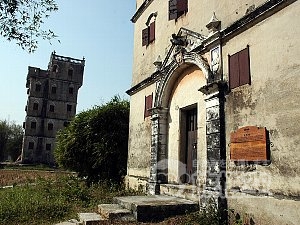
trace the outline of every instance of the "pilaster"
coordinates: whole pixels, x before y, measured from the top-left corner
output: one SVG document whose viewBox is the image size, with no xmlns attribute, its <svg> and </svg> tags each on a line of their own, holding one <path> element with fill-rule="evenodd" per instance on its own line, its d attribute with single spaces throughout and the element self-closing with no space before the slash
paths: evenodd
<svg viewBox="0 0 300 225">
<path fill-rule="evenodd" d="M 168 110 L 164 108 L 158 108 L 158 107 L 151 110 L 152 131 L 151 138 L 151 148 L 150 175 L 148 185 L 148 193 L 152 195 L 160 193 L 159 186 L 160 183 L 167 183 L 167 171 L 168 167 L 167 154 L 167 114 Z"/>
</svg>

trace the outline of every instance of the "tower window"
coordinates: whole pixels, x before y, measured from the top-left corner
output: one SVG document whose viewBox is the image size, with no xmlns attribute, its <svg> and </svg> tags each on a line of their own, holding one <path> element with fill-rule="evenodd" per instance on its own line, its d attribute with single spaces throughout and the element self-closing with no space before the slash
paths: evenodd
<svg viewBox="0 0 300 225">
<path fill-rule="evenodd" d="M 56 86 L 52 86 L 51 91 L 52 94 L 56 94 L 57 88 Z"/>
<path fill-rule="evenodd" d="M 48 130 L 53 130 L 53 123 L 48 123 Z"/>
<path fill-rule="evenodd" d="M 73 94 L 74 90 L 74 88 L 73 87 L 69 87 L 69 94 Z"/>
<path fill-rule="evenodd" d="M 71 78 L 72 78 L 73 74 L 73 69 L 69 69 L 68 72 L 68 77 Z"/>
<path fill-rule="evenodd" d="M 49 151 L 51 150 L 51 144 L 47 143 L 49 144 L 46 144 L 46 150 Z"/>
<path fill-rule="evenodd" d="M 41 84 L 36 84 L 35 86 L 35 90 L 36 92 L 40 92 L 41 90 Z"/>
<path fill-rule="evenodd" d="M 72 105 L 68 104 L 67 105 L 67 111 L 70 112 L 72 111 Z"/>
<path fill-rule="evenodd" d="M 31 122 L 31 129 L 36 129 L 36 122 Z"/>
<path fill-rule="evenodd" d="M 38 110 L 38 103 L 34 103 L 33 106 L 33 110 Z"/>
<path fill-rule="evenodd" d="M 58 70 L 58 65 L 54 64 L 56 65 L 53 65 L 52 70 L 52 72 L 56 72 L 57 74 Z"/>
<path fill-rule="evenodd" d="M 51 112 L 55 112 L 54 111 L 55 106 L 54 105 L 50 105 L 49 107 L 49 111 Z"/>
<path fill-rule="evenodd" d="M 29 142 L 28 145 L 28 149 L 33 149 L 34 147 L 34 142 Z"/>
</svg>

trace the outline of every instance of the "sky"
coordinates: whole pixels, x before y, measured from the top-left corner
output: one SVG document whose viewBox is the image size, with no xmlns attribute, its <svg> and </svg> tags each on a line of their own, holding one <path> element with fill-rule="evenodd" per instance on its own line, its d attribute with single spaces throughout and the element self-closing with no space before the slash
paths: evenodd
<svg viewBox="0 0 300 225">
<path fill-rule="evenodd" d="M 97 0 L 55 0 L 59 8 L 58 12 L 53 12 L 47 20 L 46 18 L 44 27 L 54 31 L 58 38 L 51 41 L 51 45 L 48 40 L 40 40 L 38 48 L 34 53 L 29 53 L 23 50 L 13 41 L 10 42 L 0 37 L 0 120 L 4 120 L 13 121 L 17 124 L 22 124 L 26 117 L 25 108 L 27 100 L 26 85 L 26 81 L 28 66 L 31 66 L 46 70 L 49 62 L 51 53 L 55 50 L 57 55 L 80 59 L 85 58 L 85 66 L 83 84 L 79 90 L 77 103 L 77 113 L 92 108 L 93 106 L 102 104 L 110 100 L 114 95 L 118 95 L 122 98 L 129 99 L 125 91 L 129 89 L 131 84 L 133 53 L 133 25 L 130 20 L 135 11 L 135 0 L 113 0 L 107 1 Z"/>
</svg>

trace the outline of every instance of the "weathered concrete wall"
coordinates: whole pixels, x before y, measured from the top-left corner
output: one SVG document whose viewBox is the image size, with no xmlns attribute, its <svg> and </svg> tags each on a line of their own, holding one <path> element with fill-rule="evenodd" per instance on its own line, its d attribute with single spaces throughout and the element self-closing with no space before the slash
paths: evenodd
<svg viewBox="0 0 300 225">
<path fill-rule="evenodd" d="M 232 90 L 226 98 L 225 106 L 227 143 L 230 143 L 230 133 L 241 127 L 250 125 L 262 127 L 266 127 L 269 132 L 271 145 L 270 149 L 271 165 L 237 166 L 229 159 L 231 147 L 227 146 L 228 169 L 227 174 L 227 187 L 228 191 L 235 189 L 242 191 L 255 193 L 264 192 L 286 200 L 279 200 L 268 198 L 249 197 L 244 200 L 235 195 L 229 197 L 229 207 L 233 208 L 238 205 L 238 208 L 269 219 L 274 222 L 258 222 L 258 224 L 299 224 L 300 201 L 287 200 L 284 198 L 295 199 L 300 197 L 300 127 L 298 123 L 300 119 L 300 57 L 299 41 L 300 32 L 298 19 L 300 7 L 300 1 L 296 2 L 275 14 L 270 18 L 263 21 L 227 42 L 223 47 L 224 77 L 228 77 L 228 54 L 234 54 L 249 45 L 251 78 L 251 85 L 246 85 Z M 294 217 L 298 214 L 298 218 Z"/>
<path fill-rule="evenodd" d="M 208 35 L 208 31 L 205 26 L 210 20 L 214 12 L 219 20 L 222 21 L 221 28 L 224 28 L 231 24 L 238 19 L 245 15 L 246 11 L 253 3 L 256 7 L 266 1 L 264 0 L 254 0 L 232 1 L 227 0 L 225 1 L 214 0 L 208 1 L 189 0 L 188 3 L 189 10 L 186 15 L 182 16 L 175 22 L 175 20 L 168 21 L 168 1 L 164 0 L 154 0 L 145 10 L 135 23 L 134 40 L 134 52 L 133 73 L 132 86 L 143 80 L 153 73 L 155 69 L 153 63 L 160 54 L 162 60 L 166 55 L 171 45 L 170 39 L 172 34 L 178 32 L 181 27 L 189 29 L 207 36 Z M 142 30 L 146 28 L 145 22 L 146 23 L 150 14 L 157 12 L 155 27 L 155 36 L 156 38 L 154 42 L 148 46 L 142 46 Z M 144 1 L 137 1 L 138 7 Z"/>
<path fill-rule="evenodd" d="M 133 182 L 130 182 L 131 187 L 136 187 L 141 183 L 137 180 L 149 178 L 150 172 L 150 159 L 151 137 L 151 122 L 150 117 L 144 118 L 145 97 L 154 93 L 155 88 L 154 84 L 133 95 L 130 99 L 130 114 L 129 135 L 129 139 L 128 143 L 129 147 L 128 158 L 127 172 L 129 179 Z M 142 183 L 145 185 L 145 182 Z"/>
</svg>

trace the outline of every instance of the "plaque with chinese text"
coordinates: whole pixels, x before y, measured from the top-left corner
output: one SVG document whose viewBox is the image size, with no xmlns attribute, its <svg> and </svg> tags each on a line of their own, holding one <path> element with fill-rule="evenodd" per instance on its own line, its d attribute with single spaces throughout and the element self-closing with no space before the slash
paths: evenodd
<svg viewBox="0 0 300 225">
<path fill-rule="evenodd" d="M 248 127 L 243 127 L 237 130 L 236 132 L 232 132 L 230 136 L 230 159 L 236 161 L 267 161 L 267 140 L 266 129 L 265 127 L 247 126 Z"/>
</svg>

